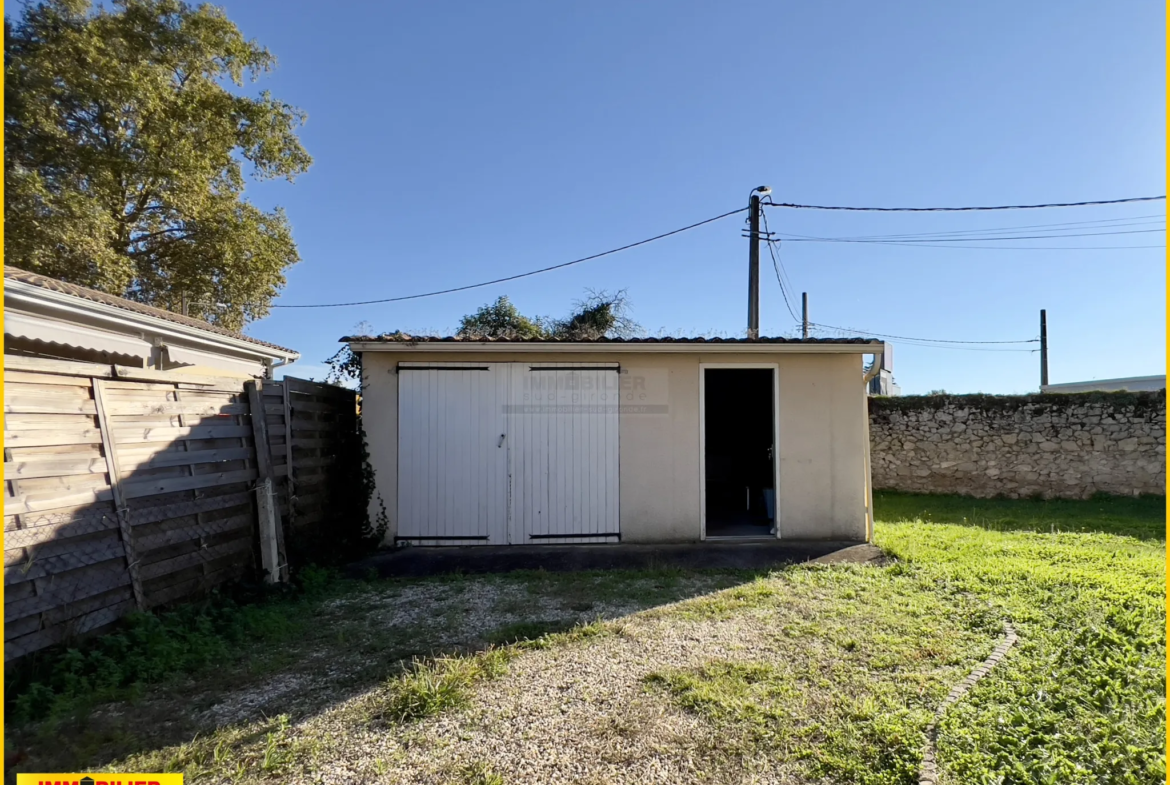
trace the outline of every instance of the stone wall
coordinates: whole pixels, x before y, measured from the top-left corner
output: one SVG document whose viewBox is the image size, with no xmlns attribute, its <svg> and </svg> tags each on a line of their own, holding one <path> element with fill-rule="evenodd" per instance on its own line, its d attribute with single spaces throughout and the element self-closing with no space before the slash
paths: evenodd
<svg viewBox="0 0 1170 785">
<path fill-rule="evenodd" d="M 875 488 L 916 492 L 960 494 L 983 497 L 1088 497 L 1096 493 L 1165 495 L 1166 474 L 1165 433 L 1166 410 L 1165 391 L 1136 393 L 1091 393 L 1002 396 L 974 395 L 873 398 L 869 401 L 873 482 Z"/>
</svg>

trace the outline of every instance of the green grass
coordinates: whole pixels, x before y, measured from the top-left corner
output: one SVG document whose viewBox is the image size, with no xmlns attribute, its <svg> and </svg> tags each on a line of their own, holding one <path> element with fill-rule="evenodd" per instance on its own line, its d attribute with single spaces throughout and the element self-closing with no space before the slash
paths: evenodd
<svg viewBox="0 0 1170 785">
<path fill-rule="evenodd" d="M 661 670 L 647 679 L 651 690 L 664 690 L 677 705 L 712 721 L 725 750 L 746 760 L 759 753 L 795 766 L 805 780 L 884 785 L 915 782 L 927 726 L 943 695 L 982 659 L 1009 619 L 1021 636 L 1012 653 L 945 716 L 939 731 L 938 758 L 947 783 L 1014 785 L 1038 783 L 1160 783 L 1165 781 L 1165 594 L 1164 499 L 1097 499 L 1086 501 L 1017 501 L 883 494 L 875 498 L 877 542 L 898 560 L 887 568 L 797 568 L 683 604 L 667 612 L 681 620 L 729 620 L 755 615 L 778 627 L 785 645 L 765 660 L 707 662 L 702 668 Z"/>
<path fill-rule="evenodd" d="M 131 619 L 121 631 L 8 673 L 10 715 L 50 717 L 38 725 L 42 736 L 65 728 L 54 720 L 107 699 L 177 694 L 179 680 L 202 691 L 233 668 L 247 686 L 304 664 L 301 651 L 353 652 L 372 669 L 353 683 L 362 696 L 338 716 L 335 726 L 411 736 L 437 714 L 490 707 L 493 684 L 515 658 L 628 633 L 634 640 L 662 621 L 673 631 L 743 630 L 718 657 L 693 667 L 656 666 L 641 697 L 666 710 L 693 712 L 710 725 L 701 744 L 688 750 L 700 772 L 716 780 L 767 761 L 798 782 L 898 785 L 915 783 L 927 726 L 944 695 L 990 652 L 1010 619 L 1021 637 L 1009 656 L 947 713 L 939 728 L 938 757 L 946 785 L 1133 784 L 1165 781 L 1165 501 L 1151 498 L 1101 498 L 1085 501 L 990 500 L 878 493 L 876 540 L 895 560 L 885 567 L 798 565 L 765 575 L 694 573 L 666 568 L 641 572 L 543 573 L 428 579 L 443 590 L 435 611 L 462 648 L 431 651 L 424 627 L 384 628 L 378 620 L 410 582 L 359 583 L 315 578 L 301 593 L 248 604 L 213 602 L 164 615 Z M 318 761 L 347 754 L 347 735 L 314 737 L 298 732 L 297 717 L 261 718 L 158 744 L 122 744 L 124 767 L 258 780 L 314 771 Z M 467 630 L 466 598 L 487 586 L 501 589 L 497 612 L 516 620 L 488 632 Z M 650 608 L 636 625 L 620 619 L 568 626 L 571 614 L 612 613 L 628 606 Z M 503 782 L 500 771 L 474 764 L 448 772 L 458 781 L 487 785 Z M 60 746 L 72 745 L 77 763 L 111 761 L 107 745 L 87 756 L 82 741 L 62 733 Z M 614 714 L 614 731 L 637 736 L 653 726 Z M 664 736 L 651 744 L 667 756 L 675 743 Z"/>
<path fill-rule="evenodd" d="M 1000 609 L 1015 622 L 1021 638 L 1014 652 L 949 713 L 940 727 L 939 758 L 955 783 L 1159 783 L 1165 781 L 1165 501 L 1161 499 L 1096 499 L 1084 502 L 986 501 L 887 495 L 874 502 L 878 512 L 877 541 L 923 580 L 973 594 Z"/>
<path fill-rule="evenodd" d="M 417 660 L 405 675 L 389 680 L 370 717 L 399 724 L 409 723 L 466 705 L 468 698 L 468 690 L 475 681 L 482 678 L 495 678 L 503 674 L 514 653 L 508 649 L 494 648 L 463 657 L 442 657 L 427 661 Z"/>
<path fill-rule="evenodd" d="M 504 645 L 516 643 L 523 641 L 535 641 L 546 635 L 565 631 L 572 628 L 573 624 L 564 620 L 535 620 L 519 622 L 503 626 L 492 631 L 485 636 L 487 643 L 495 645 Z"/>
<path fill-rule="evenodd" d="M 878 520 L 891 523 L 909 521 L 963 525 L 995 531 L 1031 531 L 1041 533 L 1097 533 L 1164 541 L 1166 532 L 1166 501 L 1164 497 L 1145 496 L 1135 497 L 1098 496 L 1088 500 L 982 499 L 951 495 L 923 495 L 877 492 L 874 501 Z"/>
<path fill-rule="evenodd" d="M 139 699 L 147 689 L 193 674 L 213 672 L 249 653 L 248 667 L 254 676 L 280 669 L 287 659 L 280 645 L 301 638 L 313 625 L 306 609 L 324 598 L 352 590 L 352 582 L 341 581 L 330 571 L 306 567 L 294 589 L 277 592 L 253 591 L 211 595 L 205 599 L 164 612 L 131 614 L 110 634 L 36 653 L 5 669 L 6 718 L 14 727 L 36 722 L 65 720 L 106 701 Z"/>
<path fill-rule="evenodd" d="M 705 717 L 713 724 L 722 752 L 738 762 L 766 757 L 794 770 L 806 781 L 882 785 L 913 782 L 933 707 L 992 648 L 1003 623 L 997 611 L 967 595 L 917 580 L 900 567 L 880 568 L 844 565 L 796 567 L 658 612 L 661 616 L 692 624 L 744 624 L 770 631 L 772 642 L 767 658 L 717 659 L 695 668 L 658 670 L 646 680 L 651 691 L 663 690 L 677 706 Z"/>
<path fill-rule="evenodd" d="M 466 785 L 505 785 L 505 781 L 503 777 L 491 769 L 491 767 L 483 763 L 471 764 L 463 768 L 460 773 L 462 782 Z"/>
</svg>

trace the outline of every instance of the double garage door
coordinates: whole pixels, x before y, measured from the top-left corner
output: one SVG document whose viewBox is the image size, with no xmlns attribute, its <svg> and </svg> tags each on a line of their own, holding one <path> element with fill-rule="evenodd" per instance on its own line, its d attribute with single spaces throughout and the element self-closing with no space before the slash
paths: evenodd
<svg viewBox="0 0 1170 785">
<path fill-rule="evenodd" d="M 618 415 L 619 377 L 617 364 L 446 363 L 401 363 L 398 367 L 398 540 L 421 545 L 596 543 L 618 541 Z"/>
</svg>

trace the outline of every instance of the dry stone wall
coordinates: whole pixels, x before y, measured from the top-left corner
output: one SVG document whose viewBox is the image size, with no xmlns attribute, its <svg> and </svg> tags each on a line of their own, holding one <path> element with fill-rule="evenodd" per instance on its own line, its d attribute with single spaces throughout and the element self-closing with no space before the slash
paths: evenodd
<svg viewBox="0 0 1170 785">
<path fill-rule="evenodd" d="M 978 496 L 1086 498 L 1100 492 L 1115 494 L 1165 494 L 1166 474 L 1165 434 L 1166 416 L 1165 391 L 1136 393 L 1043 394 L 1022 396 L 950 395 L 871 398 L 869 402 L 873 482 L 876 489 Z"/>
</svg>

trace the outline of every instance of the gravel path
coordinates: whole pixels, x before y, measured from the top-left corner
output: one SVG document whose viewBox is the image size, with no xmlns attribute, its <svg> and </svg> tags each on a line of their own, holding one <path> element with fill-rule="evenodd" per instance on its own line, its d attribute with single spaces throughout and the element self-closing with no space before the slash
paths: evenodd
<svg viewBox="0 0 1170 785">
<path fill-rule="evenodd" d="M 697 667 L 711 660 L 768 660 L 777 655 L 777 646 L 762 617 L 748 613 L 727 620 L 690 623 L 668 618 L 637 618 L 621 624 L 618 633 L 585 643 L 528 652 L 513 662 L 506 677 L 477 684 L 470 709 L 443 714 L 402 730 L 353 726 L 351 718 L 366 696 L 296 729 L 294 740 L 344 739 L 343 745 L 325 744 L 313 763 L 314 774 L 297 782 L 347 782 L 444 783 L 460 780 L 460 774 L 480 768 L 495 772 L 507 783 L 678 783 L 683 781 L 785 783 L 799 781 L 770 760 L 720 762 L 719 737 L 704 720 L 671 706 L 664 697 L 645 690 L 643 678 L 664 668 Z"/>
</svg>

